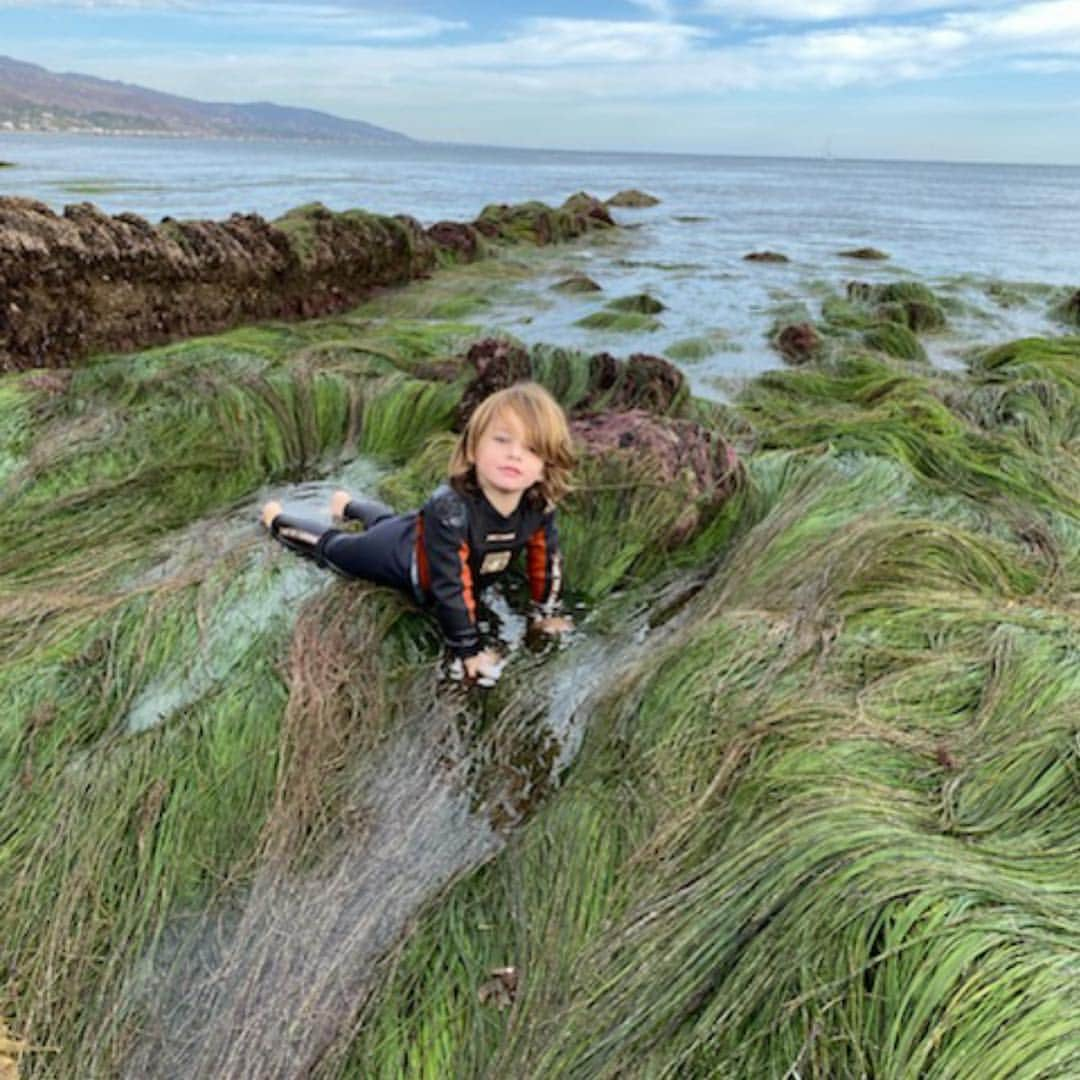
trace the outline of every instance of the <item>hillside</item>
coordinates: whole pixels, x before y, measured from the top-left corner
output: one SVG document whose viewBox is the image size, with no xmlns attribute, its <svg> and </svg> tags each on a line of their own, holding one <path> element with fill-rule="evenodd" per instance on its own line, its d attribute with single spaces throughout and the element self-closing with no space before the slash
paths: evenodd
<svg viewBox="0 0 1080 1080">
<path fill-rule="evenodd" d="M 239 104 L 204 102 L 80 74 L 56 74 L 39 66 L 0 56 L 0 131 L 39 131 L 215 137 L 309 139 L 387 144 L 412 142 L 406 135 L 359 121 L 349 120 L 313 110 L 289 107 L 267 102 Z"/>
</svg>

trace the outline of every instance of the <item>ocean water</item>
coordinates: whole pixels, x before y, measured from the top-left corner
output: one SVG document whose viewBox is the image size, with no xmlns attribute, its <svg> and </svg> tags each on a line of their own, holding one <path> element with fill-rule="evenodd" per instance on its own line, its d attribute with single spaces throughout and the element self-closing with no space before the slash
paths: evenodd
<svg viewBox="0 0 1080 1080">
<path fill-rule="evenodd" d="M 920 279 L 951 301 L 950 331 L 927 341 L 932 360 L 947 366 L 959 363 L 970 348 L 1026 334 L 1061 332 L 1049 309 L 1065 289 L 1080 287 L 1080 261 L 1074 241 L 1080 230 L 1080 168 L 1068 167 L 557 152 L 440 145 L 371 148 L 345 145 L 37 135 L 2 135 L 0 157 L 17 167 L 0 170 L 0 193 L 38 198 L 59 211 L 66 203 L 91 201 L 109 213 L 134 212 L 149 218 L 223 218 L 236 211 L 273 217 L 296 205 L 317 200 L 332 208 L 411 214 L 427 224 L 444 218 L 470 220 L 488 203 L 539 199 L 556 204 L 580 189 L 605 198 L 624 188 L 639 187 L 663 200 L 653 209 L 613 211 L 623 228 L 617 240 L 591 240 L 547 253 L 540 278 L 497 297 L 479 320 L 527 340 L 626 354 L 637 351 L 660 353 L 685 338 L 708 336 L 717 352 L 703 360 L 683 365 L 698 391 L 721 396 L 731 381 L 781 363 L 768 338 L 777 315 L 814 314 L 823 297 L 843 290 L 848 280 Z M 655 331 L 629 334 L 584 329 L 574 324 L 611 298 L 645 291 L 667 306 Z M 587 271 L 605 290 L 593 296 L 562 297 L 549 286 L 574 269 Z M 890 254 L 888 262 L 867 264 L 837 254 L 856 246 L 874 246 Z M 791 261 L 780 265 L 746 262 L 743 255 L 766 249 L 781 252 Z"/>
</svg>

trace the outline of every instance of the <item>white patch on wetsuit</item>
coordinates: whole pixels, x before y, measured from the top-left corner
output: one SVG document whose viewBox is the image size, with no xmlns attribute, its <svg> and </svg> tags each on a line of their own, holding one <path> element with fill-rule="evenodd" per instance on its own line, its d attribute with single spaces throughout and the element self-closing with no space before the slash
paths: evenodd
<svg viewBox="0 0 1080 1080">
<path fill-rule="evenodd" d="M 506 551 L 500 552 L 491 552 L 486 555 L 480 567 L 480 573 L 484 575 L 500 573 L 508 566 L 512 556 L 512 552 Z"/>
</svg>

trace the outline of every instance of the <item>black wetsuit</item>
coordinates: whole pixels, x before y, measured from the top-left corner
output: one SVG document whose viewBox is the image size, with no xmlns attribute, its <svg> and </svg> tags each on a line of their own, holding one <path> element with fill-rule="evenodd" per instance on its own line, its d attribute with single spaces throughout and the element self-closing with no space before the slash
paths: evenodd
<svg viewBox="0 0 1080 1080">
<path fill-rule="evenodd" d="M 446 484 L 435 491 L 421 510 L 399 515 L 379 503 L 350 502 L 344 516 L 364 521 L 365 532 L 354 533 L 317 525 L 282 514 L 275 519 L 271 532 L 284 543 L 312 555 L 342 574 L 402 589 L 433 608 L 450 650 L 459 657 L 473 656 L 481 650 L 476 617 L 476 596 L 506 571 L 517 552 L 524 551 L 531 598 L 539 615 L 554 612 L 561 590 L 561 565 L 554 509 L 544 506 L 535 492 L 526 493 L 513 513 L 503 517 L 474 484 L 458 490 Z"/>
</svg>

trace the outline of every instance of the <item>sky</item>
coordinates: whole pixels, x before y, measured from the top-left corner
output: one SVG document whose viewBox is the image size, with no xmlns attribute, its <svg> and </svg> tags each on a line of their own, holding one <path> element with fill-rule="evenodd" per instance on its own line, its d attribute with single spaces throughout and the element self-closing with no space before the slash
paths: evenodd
<svg viewBox="0 0 1080 1080">
<path fill-rule="evenodd" d="M 1080 0 L 423 0 L 0 0 L 0 53 L 51 69 L 95 75 L 207 101 L 269 101 L 327 111 L 429 140 L 566 149 L 1080 164 Z"/>
</svg>

